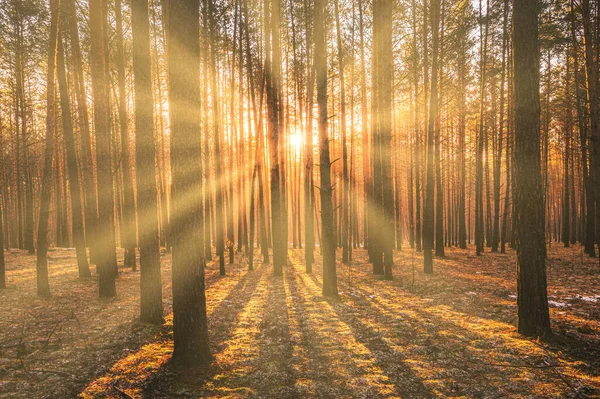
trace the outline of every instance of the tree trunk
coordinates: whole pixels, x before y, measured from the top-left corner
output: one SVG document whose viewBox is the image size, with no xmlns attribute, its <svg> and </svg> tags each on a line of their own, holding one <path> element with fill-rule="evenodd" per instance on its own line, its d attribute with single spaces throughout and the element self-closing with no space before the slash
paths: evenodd
<svg viewBox="0 0 600 399">
<path fill-rule="evenodd" d="M 306 125 L 305 142 L 305 165 L 304 198 L 305 236 L 305 267 L 306 273 L 312 273 L 312 265 L 314 261 L 315 240 L 314 203 L 313 159 L 314 155 L 313 142 L 313 121 L 315 72 L 310 56 L 313 45 L 313 37 L 309 22 L 314 18 L 310 13 L 309 2 L 306 2 L 306 61 L 308 69 L 306 96 L 307 107 L 306 116 L 307 121 Z"/>
<path fill-rule="evenodd" d="M 112 297 L 116 295 L 115 279 L 118 273 L 117 268 L 116 255 L 114 215 L 114 194 L 111 164 L 111 146 L 109 122 L 109 83 L 106 69 L 105 36 L 105 25 L 104 0 L 90 0 L 89 7 L 91 54 L 92 89 L 94 102 L 94 118 L 96 138 L 96 154 L 98 194 L 98 222 L 97 226 L 98 250 L 99 293 L 101 297 Z"/>
<path fill-rule="evenodd" d="M 169 9 L 168 57 L 171 107 L 171 137 L 172 201 L 171 234 L 173 246 L 173 336 L 174 344 L 173 361 L 178 364 L 191 365 L 204 363 L 211 360 L 207 324 L 204 271 L 205 265 L 203 239 L 201 235 L 202 213 L 200 200 L 193 200 L 201 190 L 201 173 L 200 88 L 199 0 L 192 0 L 183 2 L 170 2 Z"/>
<path fill-rule="evenodd" d="M 64 53 L 61 34 L 58 39 L 58 47 L 57 68 L 60 96 L 60 102 L 62 113 L 62 118 L 63 134 L 67 157 L 69 184 L 71 197 L 72 227 L 73 242 L 76 250 L 79 277 L 87 277 L 91 276 L 88 263 L 85 242 L 79 179 L 78 165 L 77 161 L 71 114 L 71 107 L 67 84 L 64 57 Z"/>
<path fill-rule="evenodd" d="M 322 229 L 321 240 L 323 259 L 323 283 L 322 292 L 323 296 L 332 297 L 338 297 L 337 284 L 335 248 L 336 244 L 334 222 L 334 215 L 332 202 L 331 167 L 329 147 L 327 108 L 327 57 L 325 21 L 325 5 L 323 0 L 315 0 L 314 21 L 314 36 L 315 40 L 314 57 L 314 66 L 316 75 L 317 91 L 317 100 L 319 112 L 318 122 L 319 134 L 319 153 L 321 216 L 321 225 Z"/>
<path fill-rule="evenodd" d="M 79 120 L 79 126 L 81 134 L 81 145 L 80 149 L 82 174 L 83 181 L 85 224 L 86 241 L 87 245 L 90 249 L 90 259 L 91 263 L 95 263 L 97 256 L 97 237 L 95 234 L 98 212 L 97 214 L 97 195 L 94 181 L 92 151 L 90 133 L 86 90 L 84 80 L 81 52 L 79 38 L 78 22 L 76 12 L 76 0 L 68 0 L 67 10 L 69 14 L 69 33 L 74 67 L 75 85 L 75 89 L 77 101 L 77 108 Z"/>
<path fill-rule="evenodd" d="M 121 143 L 121 165 L 123 184 L 123 227 L 121 231 L 121 244 L 124 249 L 124 265 L 129 266 L 136 271 L 136 220 L 134 196 L 130 157 L 127 108 L 126 92 L 125 69 L 123 47 L 123 31 L 121 11 L 121 0 L 115 0 L 116 40 L 117 53 L 116 60 L 118 75 L 119 99 L 119 119 Z M 134 58 L 138 51 L 134 43 L 133 49 L 134 51 Z M 139 222 L 145 223 L 143 216 Z M 145 226 L 139 231 L 144 232 Z M 136 125 L 138 116 L 136 111 Z M 132 7 L 138 4 L 132 3 Z M 137 100 L 137 90 L 136 92 L 136 102 Z M 134 63 L 134 70 L 136 66 Z"/>
<path fill-rule="evenodd" d="M 435 121 L 437 116 L 438 100 L 438 62 L 439 28 L 440 0 L 431 0 L 430 14 L 432 30 L 432 53 L 431 88 L 429 108 L 427 143 L 426 154 L 427 152 L 426 167 L 426 196 L 424 214 L 423 248 L 424 252 L 424 273 L 433 273 L 433 266 L 432 253 L 434 237 L 434 177 L 433 173 L 434 151 Z"/>
<path fill-rule="evenodd" d="M 539 80 L 538 1 L 524 0 L 515 0 L 513 15 L 514 63 L 515 137 L 514 159 L 515 163 L 515 178 L 516 182 L 514 195 L 516 220 L 517 270 L 517 282 L 518 332 L 527 336 L 546 336 L 551 334 L 546 285 L 545 259 L 546 259 L 543 186 L 540 170 L 540 113 Z"/>
<path fill-rule="evenodd" d="M 53 162 L 56 126 L 55 103 L 56 90 L 55 86 L 56 74 L 56 64 L 58 45 L 58 38 L 59 0 L 50 0 L 50 7 L 51 17 L 48 50 L 48 62 L 46 78 L 47 89 L 46 96 L 46 139 L 44 157 L 44 165 L 40 199 L 40 208 L 37 239 L 36 278 L 38 296 L 46 297 L 50 296 L 50 290 L 48 278 L 47 252 L 48 248 L 48 227 L 52 189 Z M 2 252 L 0 262 L 0 287 L 4 287 L 4 253 L 1 241 L 0 246 Z M 0 236 L 2 233 L 2 227 L 0 221 Z"/>
<path fill-rule="evenodd" d="M 582 8 L 584 35 L 585 67 L 589 108 L 590 126 L 590 136 L 591 158 L 590 174 L 594 189 L 593 197 L 595 204 L 594 215 L 595 230 L 594 230 L 596 242 L 600 244 L 600 156 L 600 114 L 598 90 L 597 70 L 594 61 L 594 50 L 592 40 L 592 25 L 591 21 L 589 0 L 582 0 Z"/>
<path fill-rule="evenodd" d="M 141 321 L 157 324 L 161 324 L 163 319 L 162 294 L 160 264 L 157 188 L 156 175 L 156 154 L 154 138 L 152 86 L 148 0 L 132 0 L 133 65 L 135 98 L 136 178 L 138 206 L 138 216 L 141 227 L 139 231 L 140 253 L 140 297 L 141 301 L 140 316 Z"/>
</svg>

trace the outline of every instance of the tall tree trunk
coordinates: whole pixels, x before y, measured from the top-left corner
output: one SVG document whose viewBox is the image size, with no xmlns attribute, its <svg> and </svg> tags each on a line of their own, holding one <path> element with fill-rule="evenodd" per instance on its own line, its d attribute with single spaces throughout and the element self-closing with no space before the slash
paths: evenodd
<svg viewBox="0 0 600 399">
<path fill-rule="evenodd" d="M 571 206 L 570 195 L 575 193 L 571 193 L 570 176 L 571 143 L 572 131 L 572 111 L 570 85 L 570 50 L 568 47 L 565 56 L 566 67 L 565 82 L 565 118 L 564 122 L 565 136 L 565 147 L 563 177 L 563 190 L 562 217 L 562 226 L 561 237 L 564 247 L 570 247 L 571 230 L 570 225 L 571 220 L 570 215 L 570 208 Z"/>
<path fill-rule="evenodd" d="M 494 174 L 494 214 L 493 225 L 492 246 L 491 251 L 497 253 L 500 239 L 500 206 L 501 200 L 500 196 L 501 188 L 501 162 L 502 158 L 503 144 L 505 109 L 505 87 L 506 65 L 506 53 L 508 42 L 508 0 L 505 0 L 503 8 L 503 27 L 502 50 L 501 71 L 500 94 L 500 116 L 497 146 L 493 172 Z"/>
<path fill-rule="evenodd" d="M 171 133 L 172 203 L 171 233 L 173 246 L 173 314 L 174 344 L 173 361 L 180 364 L 188 365 L 204 363 L 211 360 L 208 338 L 204 272 L 205 264 L 203 238 L 201 234 L 202 215 L 201 202 L 196 198 L 202 187 L 200 168 L 201 159 L 200 102 L 200 57 L 199 0 L 170 2 L 169 11 L 168 55 L 171 108 Z"/>
<path fill-rule="evenodd" d="M 97 238 L 95 234 L 98 213 L 97 212 L 97 195 L 94 180 L 92 152 L 88 112 L 87 95 L 84 81 L 83 66 L 79 37 L 78 22 L 76 11 L 76 0 L 68 0 L 67 8 L 69 20 L 69 32 L 74 68 L 76 98 L 79 123 L 79 127 L 81 134 L 81 145 L 80 150 L 82 175 L 83 181 L 85 224 L 86 241 L 87 245 L 90 249 L 90 257 L 91 263 L 95 263 L 97 256 Z"/>
<path fill-rule="evenodd" d="M 306 96 L 307 108 L 306 114 L 305 153 L 304 209 L 305 225 L 305 269 L 307 273 L 312 273 L 312 265 L 314 261 L 315 237 L 314 210 L 314 202 L 313 159 L 314 155 L 313 142 L 313 124 L 314 94 L 315 74 L 314 67 L 311 62 L 311 52 L 313 45 L 313 37 L 310 23 L 313 19 L 310 10 L 309 1 L 306 4 L 306 61 L 308 70 Z"/>
<path fill-rule="evenodd" d="M 267 101 L 268 105 L 268 128 L 271 186 L 271 210 L 273 245 L 273 265 L 274 275 L 282 275 L 282 268 L 286 262 L 286 243 L 281 232 L 287 228 L 283 210 L 283 197 L 282 193 L 285 189 L 282 183 L 282 177 L 279 141 L 283 139 L 280 135 L 280 121 L 282 108 L 280 96 L 281 84 L 281 59 L 279 43 L 279 0 L 270 0 L 265 2 L 265 47 L 266 55 L 265 64 Z M 271 40 L 272 42 L 272 56 L 271 53 Z"/>
<path fill-rule="evenodd" d="M 371 240 L 374 270 L 383 274 L 385 279 L 389 280 L 393 278 L 392 271 L 393 261 L 392 252 L 394 244 L 394 194 L 393 187 L 391 142 L 392 132 L 392 92 L 393 70 L 392 21 L 393 6 L 391 1 L 383 0 L 376 0 L 373 4 L 373 13 L 374 17 L 373 28 L 373 74 L 373 141 L 374 189 L 372 214 L 378 225 L 375 240 Z"/>
<path fill-rule="evenodd" d="M 538 0 L 515 0 L 513 16 L 514 65 L 515 137 L 515 196 L 517 261 L 517 282 L 518 332 L 527 336 L 546 336 L 551 334 L 546 285 L 545 259 L 546 259 L 543 185 L 540 170 L 540 113 L 539 78 L 538 10 L 539 6 Z"/>
<path fill-rule="evenodd" d="M 594 219 L 595 227 L 595 238 L 597 243 L 600 243 L 600 157 L 600 115 L 597 70 L 597 65 L 595 65 L 594 51 L 592 39 L 592 30 L 591 13 L 589 0 L 582 0 L 582 8 L 584 35 L 585 67 L 589 108 L 590 126 L 590 133 L 591 161 L 590 174 L 594 189 L 595 215 Z"/>
<path fill-rule="evenodd" d="M 435 141 L 435 193 L 436 197 L 435 212 L 435 255 L 441 257 L 445 256 L 444 251 L 444 204 L 443 181 L 443 162 L 441 158 L 442 132 L 440 110 L 442 103 L 442 90 L 444 83 L 443 79 L 444 33 L 444 2 L 441 0 L 441 15 L 438 14 L 439 35 L 438 66 L 438 73 L 439 77 L 438 90 L 438 96 L 436 108 L 435 124 L 434 129 L 435 133 L 434 137 Z"/>
<path fill-rule="evenodd" d="M 478 130 L 477 134 L 476 179 L 475 202 L 476 200 L 475 223 L 475 232 L 476 252 L 479 257 L 484 250 L 485 229 L 484 228 L 484 212 L 483 207 L 484 203 L 483 190 L 484 178 L 483 176 L 484 172 L 483 167 L 485 135 L 484 128 L 485 128 L 484 119 L 486 92 L 486 82 L 487 70 L 486 66 L 488 39 L 489 25 L 488 17 L 485 21 L 485 31 L 483 27 L 483 21 L 482 0 L 479 0 L 479 12 L 481 20 L 480 27 L 480 102 Z M 489 14 L 489 0 L 487 0 L 486 15 Z"/>
<path fill-rule="evenodd" d="M 154 137 L 152 84 L 148 0 L 132 0 L 133 65 L 135 98 L 136 178 L 138 205 L 138 219 L 141 227 L 139 231 L 140 251 L 140 297 L 141 301 L 140 314 L 140 321 L 161 324 L 163 320 L 162 294 L 160 264 L 157 187 L 156 176 L 156 154 Z"/>
<path fill-rule="evenodd" d="M 121 165 L 123 184 L 123 227 L 121 231 L 121 240 L 124 251 L 124 265 L 129 266 L 136 271 L 136 222 L 135 205 L 131 167 L 129 144 L 129 136 L 126 93 L 125 68 L 123 46 L 123 29 L 121 7 L 121 0 L 115 0 L 116 42 L 117 52 L 116 60 L 118 76 L 119 98 L 119 119 L 121 143 Z M 139 51 L 133 45 L 134 55 Z M 144 223 L 144 219 L 140 218 L 140 223 Z M 145 232 L 144 227 L 139 232 Z M 136 125 L 138 116 L 136 111 Z M 133 6 L 138 4 L 131 3 L 133 8 Z"/>
<path fill-rule="evenodd" d="M 327 57 L 325 19 L 325 5 L 323 0 L 315 0 L 314 21 L 314 36 L 315 40 L 314 55 L 314 66 L 316 75 L 317 91 L 317 100 L 319 112 L 318 122 L 319 134 L 319 153 L 321 216 L 321 225 L 322 229 L 321 240 L 323 259 L 323 280 L 322 295 L 329 297 L 338 297 L 337 284 L 335 247 L 336 245 L 332 199 L 331 168 L 329 144 L 327 108 Z"/>
<path fill-rule="evenodd" d="M 430 14 L 432 30 L 432 58 L 431 81 L 431 91 L 430 96 L 426 156 L 426 196 L 424 214 L 423 248 L 424 252 L 424 273 L 433 273 L 433 266 L 432 253 L 434 237 L 434 177 L 433 173 L 434 151 L 435 122 L 438 110 L 438 61 L 439 29 L 440 0 L 431 0 Z"/>
<path fill-rule="evenodd" d="M 334 0 L 335 10 L 335 15 L 337 39 L 337 52 L 339 67 L 340 91 L 340 133 L 342 140 L 342 157 L 343 179 L 343 192 L 341 208 L 342 221 L 342 231 L 341 235 L 342 245 L 342 262 L 348 263 L 349 259 L 350 246 L 349 211 L 349 184 L 348 161 L 348 157 L 346 133 L 346 98 L 345 87 L 344 54 L 342 44 L 341 28 L 340 23 L 339 0 Z"/>
<path fill-rule="evenodd" d="M 96 138 L 96 152 L 98 195 L 98 222 L 97 226 L 98 250 L 99 293 L 101 297 L 112 297 L 116 295 L 115 279 L 118 273 L 117 269 L 116 254 L 114 215 L 114 194 L 111 164 L 111 146 L 109 120 L 109 83 L 106 69 L 105 26 L 104 0 L 90 0 L 89 7 L 91 54 L 92 89 L 94 102 L 94 118 Z"/>
<path fill-rule="evenodd" d="M 88 263 L 85 244 L 79 176 L 71 114 L 71 110 L 69 94 L 67 85 L 63 47 L 62 42 L 62 35 L 59 35 L 58 43 L 57 71 L 60 95 L 60 102 L 62 114 L 62 118 L 63 134 L 67 157 L 69 184 L 71 197 L 72 227 L 73 242 L 76 250 L 79 277 L 87 277 L 91 276 Z"/>
<path fill-rule="evenodd" d="M 467 64 L 466 59 L 468 31 L 464 26 L 460 31 L 459 41 L 460 47 L 458 56 L 459 104 L 458 126 L 459 168 L 459 176 L 458 227 L 458 244 L 461 249 L 467 249 L 466 200 L 466 186 L 467 182 L 466 165 L 466 101 L 467 79 Z"/>
<path fill-rule="evenodd" d="M 359 0 L 359 25 L 360 39 L 359 43 L 360 51 L 361 73 L 360 82 L 361 104 L 361 125 L 362 147 L 363 161 L 362 165 L 363 169 L 363 228 L 364 232 L 363 243 L 364 247 L 368 247 L 369 239 L 369 229 L 370 223 L 369 214 L 370 204 L 369 206 L 371 186 L 369 148 L 369 139 L 367 99 L 366 76 L 366 72 L 364 20 L 363 0 Z"/>
<path fill-rule="evenodd" d="M 55 85 L 56 75 L 56 64 L 58 45 L 58 25 L 60 0 L 50 0 L 50 7 L 51 18 L 50 23 L 50 33 L 48 45 L 48 62 L 46 78 L 46 139 L 44 157 L 44 164 L 40 200 L 40 207 L 37 240 L 36 277 L 38 296 L 46 297 L 50 296 L 50 288 L 48 278 L 47 252 L 48 248 L 48 227 L 52 189 L 53 162 L 56 126 L 55 103 L 56 89 Z M 1 257 L 0 262 L 0 287 L 4 287 L 4 254 L 2 242 L 0 242 Z M 2 228 L 0 224 L 0 234 L 2 234 Z"/>
<path fill-rule="evenodd" d="M 210 38 L 210 55 L 209 60 L 210 68 L 210 82 L 211 94 L 213 125 L 215 148 L 215 209 L 216 213 L 215 220 L 216 233 L 215 242 L 219 264 L 220 275 L 225 275 L 225 251 L 223 209 L 224 205 L 223 194 L 225 183 L 224 174 L 222 174 L 221 156 L 222 126 L 219 98 L 217 59 L 218 50 L 217 47 L 217 23 L 215 14 L 216 10 L 215 0 L 209 0 L 208 9 L 208 19 Z"/>
<path fill-rule="evenodd" d="M 412 10 L 412 26 L 413 40 L 412 44 L 413 60 L 412 70 L 414 90 L 414 100 L 415 104 L 414 121 L 414 136 L 415 144 L 414 150 L 415 168 L 414 172 L 415 202 L 415 229 L 416 251 L 419 252 L 422 250 L 422 234 L 421 207 L 422 203 L 421 186 L 421 152 L 420 145 L 421 139 L 419 97 L 419 62 L 420 58 L 417 45 L 417 23 L 416 21 L 417 9 L 415 0 L 411 0 Z"/>
</svg>

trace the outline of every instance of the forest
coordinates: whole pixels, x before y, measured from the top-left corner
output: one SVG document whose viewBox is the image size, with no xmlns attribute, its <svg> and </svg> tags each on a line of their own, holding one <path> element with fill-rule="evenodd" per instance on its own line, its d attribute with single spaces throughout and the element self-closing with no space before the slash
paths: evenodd
<svg viewBox="0 0 600 399">
<path fill-rule="evenodd" d="M 600 398 L 600 0 L 0 0 L 0 398 L 584 398 Z"/>
</svg>

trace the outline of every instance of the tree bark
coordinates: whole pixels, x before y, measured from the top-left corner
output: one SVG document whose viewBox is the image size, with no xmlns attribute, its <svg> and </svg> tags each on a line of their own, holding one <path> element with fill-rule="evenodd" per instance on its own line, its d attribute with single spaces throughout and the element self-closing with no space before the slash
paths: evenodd
<svg viewBox="0 0 600 399">
<path fill-rule="evenodd" d="M 53 164 L 56 124 L 55 105 L 56 89 L 55 85 L 56 75 L 56 63 L 58 47 L 58 25 L 60 0 L 50 0 L 50 6 L 51 19 L 50 24 L 50 32 L 48 46 L 48 62 L 46 78 L 46 139 L 44 157 L 44 164 L 40 200 L 40 208 L 37 239 L 36 270 L 37 294 L 42 297 L 50 297 L 50 289 L 48 275 L 47 253 L 48 249 L 48 227 L 52 189 Z M 4 287 L 4 254 L 2 242 L 0 242 L 1 253 L 0 266 L 0 287 Z M 0 224 L 0 234 L 2 234 L 2 228 Z"/>
<path fill-rule="evenodd" d="M 115 279 L 118 273 L 117 269 L 114 216 L 114 194 L 111 164 L 111 145 L 109 121 L 109 83 L 106 69 L 105 36 L 105 25 L 104 0 L 90 0 L 89 9 L 91 52 L 92 89 L 94 102 L 94 118 L 96 138 L 96 152 L 98 195 L 98 221 L 97 225 L 98 253 L 99 293 L 101 297 L 114 297 L 116 293 Z"/>
<path fill-rule="evenodd" d="M 161 324 L 163 320 L 162 291 L 160 265 L 157 187 L 156 176 L 156 157 L 155 140 L 153 121 L 153 105 L 148 0 L 132 0 L 133 69 L 134 75 L 135 107 L 136 159 L 136 177 L 138 210 L 140 253 L 140 297 L 141 301 L 140 314 L 141 321 L 157 324 Z"/>
<path fill-rule="evenodd" d="M 60 95 L 60 102 L 62 113 L 62 118 L 63 134 L 67 157 L 69 184 L 71 197 L 72 227 L 73 242 L 76 250 L 79 277 L 87 277 L 91 276 L 88 263 L 85 244 L 83 220 L 78 167 L 72 121 L 70 99 L 68 91 L 65 68 L 64 53 L 61 34 L 58 39 L 57 71 Z"/>
<path fill-rule="evenodd" d="M 168 39 L 168 54 L 171 109 L 171 138 L 172 202 L 171 233 L 173 248 L 173 333 L 174 344 L 173 361 L 178 364 L 191 365 L 204 363 L 211 360 L 208 338 L 204 272 L 205 264 L 203 238 L 201 234 L 202 215 L 201 202 L 198 198 L 202 186 L 200 168 L 201 159 L 200 102 L 200 57 L 199 0 L 171 2 L 169 6 Z"/>
<path fill-rule="evenodd" d="M 537 0 L 515 0 L 513 15 L 514 63 L 515 137 L 514 159 L 515 163 L 515 178 L 516 182 L 514 194 L 516 221 L 518 332 L 527 336 L 546 336 L 551 334 L 546 285 L 545 217 L 542 178 L 540 168 L 540 116 L 539 71 L 538 14 L 539 4 Z"/>
<path fill-rule="evenodd" d="M 117 53 L 116 60 L 118 76 L 119 98 L 119 119 L 121 142 L 121 165 L 123 185 L 123 221 L 121 233 L 121 244 L 124 249 L 124 265 L 136 270 L 136 220 L 135 205 L 130 155 L 126 91 L 126 84 L 123 42 L 123 32 L 121 6 L 121 0 L 115 0 L 116 41 Z M 134 58 L 138 50 L 134 44 L 133 48 L 134 54 Z M 144 221 L 141 217 L 139 222 L 143 223 Z M 138 5 L 133 2 L 132 7 Z M 134 18 L 132 9 L 132 23 Z M 136 124 L 138 115 L 136 111 Z M 134 59 L 134 69 L 136 68 Z M 143 227 L 140 231 L 144 231 Z M 135 31 L 134 36 L 135 42 Z"/>
<path fill-rule="evenodd" d="M 325 22 L 325 7 L 324 0 L 315 0 L 314 21 L 315 44 L 314 55 L 314 66 L 316 75 L 317 91 L 317 100 L 319 112 L 318 120 L 319 138 L 319 155 L 321 215 L 321 225 L 322 229 L 321 240 L 323 259 L 323 283 L 322 292 L 323 296 L 332 297 L 338 297 L 337 285 L 335 248 L 336 244 L 332 200 L 331 169 L 328 128 L 327 107 L 327 56 Z"/>
</svg>

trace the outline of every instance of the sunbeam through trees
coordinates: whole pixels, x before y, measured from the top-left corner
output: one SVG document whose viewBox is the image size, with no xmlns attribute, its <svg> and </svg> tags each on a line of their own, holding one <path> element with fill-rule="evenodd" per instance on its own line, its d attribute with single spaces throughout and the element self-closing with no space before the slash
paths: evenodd
<svg viewBox="0 0 600 399">
<path fill-rule="evenodd" d="M 0 398 L 260 398 L 599 397 L 600 389 L 600 0 L 0 0 L 0 343 Z"/>
</svg>

